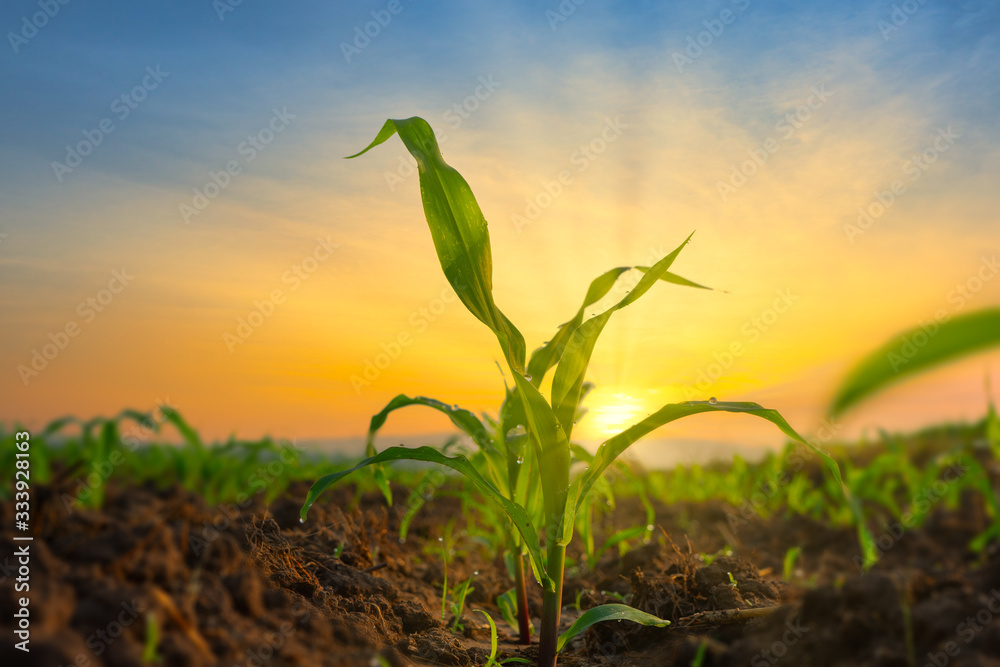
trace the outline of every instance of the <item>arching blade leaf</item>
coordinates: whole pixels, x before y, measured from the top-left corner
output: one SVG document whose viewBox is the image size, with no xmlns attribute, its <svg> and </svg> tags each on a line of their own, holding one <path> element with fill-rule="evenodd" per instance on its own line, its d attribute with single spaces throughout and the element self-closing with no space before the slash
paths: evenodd
<svg viewBox="0 0 1000 667">
<path fill-rule="evenodd" d="M 562 651 L 567 643 L 593 625 L 600 622 L 615 620 L 629 620 L 646 626 L 665 627 L 670 624 L 669 620 L 663 619 L 623 604 L 607 604 L 592 608 L 583 613 L 568 629 L 559 636 L 557 644 L 557 653 Z"/>
<path fill-rule="evenodd" d="M 198 434 L 180 415 L 174 408 L 165 405 L 160 407 L 163 417 L 172 424 L 182 436 L 187 444 L 197 450 L 203 450 L 204 446 Z"/>
<path fill-rule="evenodd" d="M 389 414 L 398 409 L 414 405 L 420 405 L 434 409 L 448 416 L 451 422 L 463 432 L 470 436 L 481 449 L 492 449 L 492 442 L 482 422 L 470 411 L 434 399 L 421 396 L 409 397 L 401 393 L 395 397 L 378 413 L 372 417 L 367 438 L 368 444 L 373 444 L 376 433 L 385 423 Z"/>
<path fill-rule="evenodd" d="M 990 308 L 962 315 L 941 323 L 934 322 L 903 332 L 861 361 L 844 380 L 831 403 L 829 410 L 831 416 L 839 415 L 891 384 L 939 364 L 1000 344 L 1000 308 Z"/>
<path fill-rule="evenodd" d="M 646 272 L 637 284 L 617 303 L 598 315 L 584 322 L 574 330 L 559 359 L 552 385 L 552 405 L 559 421 L 569 438 L 572 431 L 573 422 L 586 372 L 597 340 L 611 316 L 614 312 L 634 302 L 644 294 L 656 283 L 672 264 L 691 237 L 690 236 L 672 252 L 660 260 Z"/>
<path fill-rule="evenodd" d="M 480 420 L 470 411 L 427 397 L 409 397 L 401 393 L 395 397 L 378 413 L 372 417 L 367 435 L 366 456 L 373 456 L 378 454 L 373 442 L 377 433 L 385 423 L 389 414 L 398 409 L 414 405 L 425 406 L 436 410 L 446 415 L 456 427 L 471 437 L 487 458 L 491 468 L 502 469 L 502 457 L 494 448 L 488 433 Z M 372 464 L 375 480 L 390 506 L 392 503 L 392 494 L 382 466 L 378 464 Z M 508 496 L 507 485 L 502 475 L 494 475 L 494 482 L 500 481 L 500 490 Z"/>
<path fill-rule="evenodd" d="M 523 374 L 525 365 L 525 343 L 522 335 L 494 303 L 492 292 L 492 258 L 487 223 L 469 185 L 461 175 L 444 161 L 433 130 L 423 118 L 412 117 L 404 120 L 387 120 L 371 145 L 352 157 L 357 157 L 397 133 L 407 149 L 417 162 L 424 212 L 440 263 L 447 279 L 467 309 L 495 333 L 510 367 Z"/>
<path fill-rule="evenodd" d="M 607 294 L 622 275 L 632 269 L 646 273 L 651 267 L 637 266 L 635 267 L 618 267 L 606 272 L 592 281 L 581 306 L 571 320 L 561 325 L 552 339 L 532 353 L 528 366 L 528 373 L 532 378 L 532 383 L 538 388 L 548 370 L 557 364 L 566 345 L 574 332 L 582 322 L 586 308 L 597 302 Z M 704 289 L 712 289 L 693 282 L 666 271 L 658 279 L 670 283 Z"/>
<path fill-rule="evenodd" d="M 52 421 L 47 426 L 40 437 L 44 439 L 52 436 L 60 431 L 68 425 L 73 423 L 82 424 L 81 420 L 72 416 L 66 416 Z"/>
<path fill-rule="evenodd" d="M 660 279 L 666 282 L 683 286 L 687 286 L 702 289 L 711 290 L 714 289 L 694 282 L 677 275 L 666 271 Z M 638 266 L 634 268 L 645 273 L 650 270 L 650 267 Z"/>
<path fill-rule="evenodd" d="M 586 308 L 604 297 L 611 289 L 622 274 L 628 271 L 630 267 L 618 267 L 605 273 L 593 280 L 589 287 L 582 305 L 571 320 L 561 325 L 552 339 L 532 353 L 528 366 L 528 374 L 532 377 L 532 382 L 536 387 L 540 386 L 546 372 L 557 363 L 572 334 L 582 323 Z"/>
<path fill-rule="evenodd" d="M 776 410 L 765 408 L 753 402 L 727 402 L 689 401 L 683 403 L 669 404 L 601 444 L 595 453 L 593 461 L 585 473 L 574 482 L 577 513 L 581 509 L 587 495 L 598 477 L 630 446 L 644 436 L 663 425 L 684 417 L 707 412 L 720 412 L 743 413 L 764 419 L 776 425 L 785 435 L 805 445 L 818 455 L 838 484 L 849 504 L 858 532 L 858 536 L 867 567 L 877 561 L 877 550 L 873 539 L 864 522 L 859 504 L 845 485 L 838 465 L 834 459 L 821 449 L 809 442 L 795 431 Z"/>
<path fill-rule="evenodd" d="M 321 493 L 331 485 L 355 471 L 371 464 L 402 460 L 433 462 L 451 468 L 468 478 L 484 496 L 496 502 L 510 518 L 524 540 L 536 578 L 544 585 L 550 584 L 542 560 L 538 536 L 524 509 L 503 496 L 495 487 L 480 474 L 466 457 L 462 456 L 449 457 L 430 447 L 425 446 L 413 449 L 402 447 L 391 447 L 363 460 L 352 468 L 326 475 L 315 482 L 309 491 L 300 513 L 300 518 L 304 521 L 310 508 Z"/>
</svg>

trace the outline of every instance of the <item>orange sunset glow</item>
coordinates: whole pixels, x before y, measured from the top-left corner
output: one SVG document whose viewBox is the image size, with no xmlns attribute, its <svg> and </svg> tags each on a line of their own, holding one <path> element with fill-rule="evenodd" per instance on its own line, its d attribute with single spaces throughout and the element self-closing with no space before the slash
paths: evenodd
<svg viewBox="0 0 1000 667">
<path fill-rule="evenodd" d="M 595 351 L 580 438 L 594 445 L 670 401 L 748 399 L 779 410 L 801 432 L 816 433 L 835 386 L 859 359 L 902 329 L 1000 303 L 1000 154 L 998 40 L 955 9 L 928 5 L 895 31 L 878 27 L 886 7 L 778 9 L 746 3 L 735 22 L 696 52 L 688 46 L 718 9 L 685 6 L 652 10 L 587 3 L 554 25 L 539 7 L 409 5 L 366 47 L 341 48 L 368 10 L 344 4 L 291 30 L 281 8 L 245 5 L 220 21 L 206 2 L 206 15 L 169 18 L 192 26 L 184 44 L 135 9 L 120 10 L 136 31 L 112 48 L 78 27 L 99 20 L 74 5 L 3 61 L 11 92 L 5 106 L 0 264 L 3 325 L 0 349 L 0 420 L 37 429 L 65 414 L 88 417 L 171 404 L 208 439 L 272 435 L 355 452 L 372 416 L 397 394 L 422 395 L 495 415 L 505 389 L 495 337 L 462 306 L 442 274 L 423 215 L 415 164 L 397 137 L 353 160 L 388 118 L 423 117 L 437 130 L 444 158 L 468 180 L 490 225 L 495 300 L 535 349 L 578 310 L 591 279 L 614 266 L 650 265 L 695 233 L 672 270 L 712 291 L 662 284 L 613 317 Z M 1000 355 L 988 351 L 899 384 L 837 424 L 837 437 L 982 417 L 988 403 L 986 381 L 1000 388 Z M 649 465 L 736 451 L 753 454 L 783 442 L 774 427 L 729 415 L 705 415 L 663 428 L 633 449 Z M 383 438 L 441 442 L 451 425 L 436 411 L 413 409 L 390 417 Z M 606 298 L 622 298 L 629 276 Z"/>
</svg>

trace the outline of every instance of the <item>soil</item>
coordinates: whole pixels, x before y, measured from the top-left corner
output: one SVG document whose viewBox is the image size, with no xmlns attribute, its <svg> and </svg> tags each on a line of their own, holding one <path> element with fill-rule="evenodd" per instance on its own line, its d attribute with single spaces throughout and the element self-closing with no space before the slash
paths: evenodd
<svg viewBox="0 0 1000 667">
<path fill-rule="evenodd" d="M 443 494 L 419 510 L 404 544 L 397 537 L 402 508 L 387 507 L 380 493 L 357 497 L 348 483 L 325 492 L 302 525 L 297 517 L 309 485 L 300 482 L 268 506 L 258 496 L 244 504 L 208 507 L 200 497 L 177 486 L 166 488 L 110 483 L 102 511 L 68 507 L 65 498 L 73 489 L 62 483 L 34 487 L 30 552 L 30 654 L 14 649 L 11 626 L 19 594 L 13 588 L 18 569 L 11 549 L 4 560 L 0 595 L 0 665 L 142 666 L 146 643 L 155 645 L 158 664 L 184 666 L 331 665 L 486 665 L 490 631 L 480 608 L 495 618 L 501 634 L 498 660 L 516 657 L 534 660 L 536 646 L 519 646 L 495 605 L 496 596 L 512 587 L 501 561 L 467 540 L 448 565 L 449 583 L 477 574 L 459 633 L 450 632 L 452 618 L 441 619 L 442 562 L 432 554 L 444 523 L 461 512 L 460 501 Z M 970 497 L 960 507 L 937 510 L 924 527 L 901 531 L 891 525 L 876 534 L 885 553 L 876 567 L 862 576 L 854 560 L 859 551 L 853 531 L 794 516 L 744 517 L 723 502 L 656 507 L 657 538 L 621 556 L 612 548 L 593 570 L 569 568 L 565 585 L 563 623 L 567 627 L 583 608 L 624 598 L 634 606 L 674 621 L 669 628 L 645 628 L 626 622 L 599 623 L 569 645 L 558 660 L 563 667 L 691 665 L 701 645 L 703 667 L 784 665 L 909 667 L 1000 664 L 1000 554 L 995 546 L 975 555 L 966 546 L 979 528 Z M 625 502 L 611 515 L 618 528 L 646 522 L 642 506 Z M 3 543 L 12 544 L 13 502 L 0 503 Z M 798 545 L 802 550 L 790 582 L 782 578 L 785 553 Z M 731 609 L 762 610 L 722 620 L 699 613 Z M 529 602 L 536 626 L 542 602 L 534 588 Z M 158 629 L 158 642 L 146 641 Z"/>
</svg>

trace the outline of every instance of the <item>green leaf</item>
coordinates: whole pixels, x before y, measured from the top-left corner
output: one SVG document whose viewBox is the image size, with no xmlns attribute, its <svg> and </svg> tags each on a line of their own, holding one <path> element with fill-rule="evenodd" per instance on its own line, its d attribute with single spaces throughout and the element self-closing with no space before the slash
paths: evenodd
<svg viewBox="0 0 1000 667">
<path fill-rule="evenodd" d="M 677 275 L 666 271 L 660 279 L 666 282 L 683 286 L 687 286 L 702 289 L 711 290 L 714 289 L 694 282 Z M 638 266 L 634 269 L 644 272 L 650 271 L 650 267 Z"/>
<path fill-rule="evenodd" d="M 569 486 L 570 456 L 569 440 L 566 433 L 559 423 L 554 412 L 539 391 L 524 377 L 515 372 L 514 377 L 522 398 L 529 434 L 534 445 L 540 477 L 547 530 L 551 530 L 550 535 L 558 536 L 572 530 L 572 520 L 567 520 L 567 502 Z"/>
<path fill-rule="evenodd" d="M 164 418 L 174 426 L 184 439 L 187 444 L 199 451 L 204 448 L 203 444 L 197 433 L 180 415 L 174 408 L 165 405 L 160 408 Z"/>
<path fill-rule="evenodd" d="M 552 386 L 552 405 L 559 420 L 568 437 L 571 435 L 574 419 L 587 369 L 597 340 L 613 313 L 637 300 L 657 282 L 671 265 L 684 247 L 690 241 L 691 235 L 672 252 L 657 262 L 621 300 L 600 314 L 580 324 L 572 333 L 559 358 Z"/>
<path fill-rule="evenodd" d="M 552 339 L 532 353 L 528 366 L 528 373 L 532 378 L 532 382 L 536 387 L 540 385 L 545 375 L 559 360 L 574 331 L 580 326 L 587 308 L 606 296 L 621 276 L 628 271 L 634 269 L 644 273 L 649 271 L 651 267 L 637 266 L 635 267 L 617 267 L 606 272 L 592 281 L 581 306 L 571 320 L 561 325 Z M 659 279 L 669 283 L 705 289 L 712 289 L 665 271 Z"/>
<path fill-rule="evenodd" d="M 492 449 L 490 439 L 485 428 L 478 418 L 469 411 L 426 397 L 410 397 L 400 394 L 395 397 L 378 413 L 371 418 L 366 444 L 366 456 L 374 456 L 378 453 L 374 446 L 374 440 L 377 433 L 384 425 L 390 413 L 401 408 L 416 405 L 426 406 L 439 411 L 448 416 L 452 423 L 474 440 L 478 446 L 486 452 Z M 376 463 L 373 467 L 375 480 L 390 506 L 392 505 L 392 492 L 382 467 Z"/>
<path fill-rule="evenodd" d="M 433 448 L 425 446 L 413 449 L 402 447 L 391 447 L 363 460 L 352 468 L 326 475 L 315 482 L 310 489 L 300 512 L 300 519 L 304 521 L 310 508 L 322 492 L 331 485 L 355 471 L 371 464 L 391 461 L 406 460 L 431 462 L 446 466 L 460 473 L 470 480 L 477 489 L 503 509 L 523 538 L 536 577 L 543 585 L 552 584 L 548 580 L 542 560 L 538 536 L 524 509 L 503 496 L 496 488 L 479 473 L 465 456 L 448 457 Z"/>
<path fill-rule="evenodd" d="M 438 400 L 420 396 L 411 398 L 401 393 L 391 400 L 379 413 L 372 417 L 369 428 L 367 442 L 371 445 L 377 432 L 385 423 L 388 414 L 398 409 L 413 405 L 419 405 L 429 407 L 445 414 L 455 426 L 471 437 L 481 449 L 487 449 L 491 447 L 490 438 L 484 426 L 474 414 L 467 410 L 447 404 Z"/>
<path fill-rule="evenodd" d="M 43 438 L 48 438 L 57 433 L 71 423 L 81 423 L 81 420 L 72 416 L 67 416 L 53 420 L 47 425 L 40 437 Z"/>
<path fill-rule="evenodd" d="M 933 323 L 913 328 L 898 335 L 864 359 L 852 370 L 839 387 L 829 408 L 830 416 L 837 416 L 893 383 L 942 363 L 1000 344 L 1000 308 L 992 308 L 969 313 L 941 323 Z"/>
<path fill-rule="evenodd" d="M 572 335 L 582 322 L 586 308 L 603 298 L 611 289 L 622 274 L 628 271 L 630 267 L 618 267 L 603 274 L 592 281 L 585 296 L 584 302 L 571 320 L 561 325 L 552 339 L 532 353 L 528 366 L 528 373 L 531 377 L 534 385 L 538 387 L 549 369 L 556 365 Z"/>
<path fill-rule="evenodd" d="M 489 613 L 483 610 L 475 610 L 484 615 L 489 623 L 490 629 L 490 638 L 491 649 L 487 661 L 487 667 L 494 667 L 498 664 L 495 660 L 498 646 L 498 635 L 495 623 Z"/>
<path fill-rule="evenodd" d="M 744 413 L 770 421 L 789 437 L 804 444 L 819 456 L 839 486 L 850 507 L 867 567 L 877 560 L 877 551 L 873 538 L 865 525 L 860 506 L 845 485 L 838 465 L 826 452 L 806 440 L 793 429 L 776 410 L 767 409 L 753 402 L 727 402 L 690 401 L 683 403 L 666 405 L 658 411 L 604 442 L 597 450 L 593 462 L 584 474 L 573 483 L 576 488 L 576 511 L 579 511 L 596 480 L 617 457 L 638 440 L 659 427 L 681 418 L 706 412 L 721 412 Z"/>
<path fill-rule="evenodd" d="M 470 312 L 493 331 L 512 370 L 523 373 L 525 365 L 525 343 L 522 335 L 494 303 L 492 292 L 492 258 L 487 223 L 469 185 L 461 175 L 444 161 L 433 130 L 423 118 L 413 117 L 402 120 L 387 120 L 376 137 L 368 147 L 351 157 L 357 157 L 397 133 L 407 149 L 417 162 L 422 200 L 426 219 L 440 263 L 447 279 L 460 299 Z"/>
<path fill-rule="evenodd" d="M 629 620 L 647 626 L 665 627 L 670 624 L 669 620 L 662 619 L 634 608 L 621 604 L 607 604 L 592 608 L 583 613 L 566 631 L 559 636 L 557 644 L 557 653 L 561 651 L 568 642 L 591 626 L 599 622 L 614 620 Z"/>
</svg>

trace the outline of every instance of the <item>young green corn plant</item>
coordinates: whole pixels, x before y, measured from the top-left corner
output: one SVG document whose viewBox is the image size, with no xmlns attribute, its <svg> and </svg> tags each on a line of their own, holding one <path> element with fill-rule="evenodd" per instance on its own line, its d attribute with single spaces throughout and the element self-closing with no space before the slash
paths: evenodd
<svg viewBox="0 0 1000 667">
<path fill-rule="evenodd" d="M 529 485 L 541 487 L 542 523 L 537 526 L 526 509 L 481 474 L 465 456 L 447 456 L 429 447 L 392 447 L 370 456 L 354 467 L 324 476 L 313 484 L 300 513 L 303 520 L 319 495 L 329 486 L 360 467 L 405 459 L 434 462 L 464 474 L 485 497 L 500 505 L 519 534 L 536 580 L 541 584 L 543 601 L 539 640 L 539 667 L 554 667 L 558 653 L 572 637 L 599 621 L 626 619 L 645 624 L 663 626 L 669 622 L 624 605 L 603 605 L 586 611 L 563 635 L 558 634 L 567 543 L 572 539 L 576 517 L 599 477 L 629 446 L 653 430 L 678 419 L 706 412 L 743 413 L 770 421 L 788 436 L 807 445 L 819 454 L 846 495 L 836 462 L 804 439 L 777 412 L 749 402 L 691 401 L 665 406 L 601 444 L 585 472 L 571 480 L 570 440 L 587 370 L 597 340 L 613 313 L 635 302 L 659 281 L 694 287 L 703 287 L 668 271 L 688 240 L 650 267 L 635 267 L 644 274 L 625 296 L 610 307 L 585 320 L 585 309 L 603 299 L 628 267 L 618 267 L 592 281 L 580 310 L 527 359 L 525 337 L 495 303 L 492 288 L 492 254 L 486 221 L 467 181 L 443 160 L 433 131 L 425 119 L 415 118 L 387 121 L 371 144 L 353 158 L 397 135 L 417 162 L 424 213 L 444 275 L 465 307 L 495 335 L 515 385 L 508 395 L 512 413 L 524 418 L 503 422 L 502 430 L 508 435 L 507 424 L 524 427 L 523 443 L 534 455 Z M 546 373 L 555 368 L 548 399 L 539 390 Z M 510 447 L 497 465 L 517 466 L 514 447 Z M 874 545 L 869 541 L 864 552 L 874 560 Z"/>
<path fill-rule="evenodd" d="M 954 361 L 979 351 L 1000 345 L 1000 308 L 994 307 L 966 313 L 947 320 L 938 321 L 911 328 L 893 337 L 861 360 L 842 381 L 828 407 L 828 416 L 835 419 L 895 383 L 945 363 Z M 973 548 L 979 551 L 990 541 L 1000 537 L 1000 501 L 986 476 L 979 487 L 994 519 L 993 525 L 973 540 Z M 987 425 L 995 418 L 991 405 Z M 969 465 L 975 467 L 978 463 L 970 459 Z"/>
<path fill-rule="evenodd" d="M 468 461 L 477 471 L 507 498 L 524 508 L 537 523 L 541 515 L 541 506 L 538 489 L 529 485 L 530 471 L 535 464 L 532 453 L 527 447 L 527 438 L 523 433 L 524 414 L 519 411 L 511 390 L 507 388 L 507 398 L 501 406 L 499 418 L 493 419 L 484 413 L 482 421 L 468 410 L 430 398 L 398 395 L 371 419 L 366 446 L 370 458 L 375 454 L 374 439 L 391 412 L 410 406 L 422 406 L 434 409 L 448 416 L 454 425 L 469 436 L 478 448 Z M 514 556 L 512 560 L 519 632 L 521 643 L 530 644 L 531 624 L 528 613 L 523 548 L 518 531 L 511 525 L 507 531 L 507 551 Z M 379 465 L 374 478 L 391 506 L 392 494 Z M 405 516 L 401 531 L 406 527 Z"/>
</svg>

